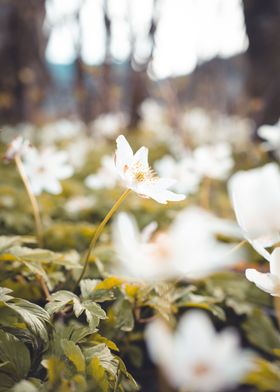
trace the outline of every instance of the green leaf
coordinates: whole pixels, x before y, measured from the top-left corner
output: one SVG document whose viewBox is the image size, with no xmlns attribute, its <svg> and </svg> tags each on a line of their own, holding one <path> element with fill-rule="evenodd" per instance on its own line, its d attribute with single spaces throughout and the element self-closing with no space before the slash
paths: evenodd
<svg viewBox="0 0 280 392">
<path fill-rule="evenodd" d="M 49 322 L 50 324 L 50 318 L 47 312 L 39 306 L 28 301 L 23 299 L 16 299 L 12 302 L 6 303 L 6 307 L 7 306 L 14 311 L 19 315 L 34 334 L 40 336 L 44 341 L 48 341 L 48 333 L 46 327 Z"/>
<path fill-rule="evenodd" d="M 102 343 L 93 347 L 85 348 L 83 350 L 85 356 L 87 361 L 91 361 L 92 358 L 97 357 L 99 360 L 101 365 L 110 373 L 114 376 L 116 376 L 117 371 L 118 367 L 118 362 L 112 354 L 106 344 Z"/>
<path fill-rule="evenodd" d="M 82 313 L 85 313 L 88 322 L 91 329 L 94 330 L 99 323 L 100 319 L 105 319 L 106 315 L 105 311 L 101 307 L 101 306 L 93 301 L 89 300 L 82 302 L 81 303 L 79 297 L 72 293 L 68 291 L 60 291 L 51 295 L 50 302 L 46 305 L 46 309 L 51 315 L 57 312 L 62 310 L 66 305 L 71 304 L 73 308 L 74 313 L 77 318 L 81 316 Z"/>
<path fill-rule="evenodd" d="M 31 331 L 36 335 L 40 336 L 44 341 L 48 341 L 48 334 L 46 328 L 48 323 L 50 323 L 50 318 L 48 313 L 43 309 L 41 307 L 26 300 L 17 298 L 7 295 L 11 292 L 9 289 L 1 288 L 0 307 L 0 315 L 3 317 L 5 314 L 5 318 L 9 319 L 12 324 L 12 318 L 13 312 L 17 314 L 24 322 Z M 6 309 L 11 310 L 7 313 Z M 3 321 L 1 318 L 1 323 Z"/>
<path fill-rule="evenodd" d="M 243 324 L 243 328 L 249 341 L 255 346 L 261 349 L 266 352 L 273 354 L 273 351 L 280 348 L 280 335 L 273 324 L 270 318 L 264 314 L 260 309 L 256 309 L 252 314 Z"/>
<path fill-rule="evenodd" d="M 49 303 L 46 304 L 46 309 L 49 314 L 52 315 L 60 311 L 68 304 L 72 303 L 74 299 L 77 299 L 79 302 L 79 298 L 74 294 L 70 292 L 65 290 L 54 292 L 50 297 Z"/>
<path fill-rule="evenodd" d="M 13 299 L 13 297 L 9 295 L 12 291 L 12 290 L 8 288 L 0 287 L 0 301 L 6 302 L 12 299 Z"/>
<path fill-rule="evenodd" d="M 17 338 L 10 334 L 1 330 L 0 331 L 0 362 L 2 365 L 0 369 L 0 373 L 4 373 L 7 374 L 15 380 L 13 381 L 19 381 L 27 376 L 30 369 L 31 364 L 30 355 L 29 351 L 25 345 L 25 344 L 18 340 Z"/>
<path fill-rule="evenodd" d="M 133 306 L 131 302 L 127 299 L 125 297 L 121 297 L 118 301 L 116 301 L 112 308 L 113 310 L 114 315 L 116 319 L 115 328 L 119 328 L 123 331 L 131 331 L 134 327 L 134 323 Z"/>
<path fill-rule="evenodd" d="M 69 361 L 73 363 L 76 368 L 77 372 L 84 373 L 85 371 L 85 359 L 80 347 L 73 342 L 65 339 L 64 339 L 62 340 L 61 341 L 61 346 L 65 355 L 68 359 Z"/>
<path fill-rule="evenodd" d="M 105 319 L 106 317 L 106 312 L 102 309 L 100 305 L 92 301 L 86 301 L 88 302 L 83 302 L 82 305 L 85 310 L 86 317 L 90 327 L 92 330 L 96 328 L 99 323 L 100 319 Z"/>
</svg>

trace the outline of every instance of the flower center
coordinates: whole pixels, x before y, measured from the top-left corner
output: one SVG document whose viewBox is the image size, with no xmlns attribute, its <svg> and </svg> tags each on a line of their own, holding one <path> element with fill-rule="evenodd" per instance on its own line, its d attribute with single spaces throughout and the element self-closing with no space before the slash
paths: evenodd
<svg viewBox="0 0 280 392">
<path fill-rule="evenodd" d="M 206 363 L 200 362 L 193 367 L 193 372 L 197 377 L 204 376 L 208 373 L 209 373 L 210 369 L 208 365 Z"/>
<path fill-rule="evenodd" d="M 141 182 L 144 181 L 146 176 L 144 172 L 139 172 L 135 174 L 135 179 L 137 182 Z"/>
</svg>

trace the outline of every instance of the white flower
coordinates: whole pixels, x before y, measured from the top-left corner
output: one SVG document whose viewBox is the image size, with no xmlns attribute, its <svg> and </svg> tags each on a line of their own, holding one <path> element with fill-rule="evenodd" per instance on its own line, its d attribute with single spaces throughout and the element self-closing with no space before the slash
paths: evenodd
<svg viewBox="0 0 280 392">
<path fill-rule="evenodd" d="M 231 252 L 234 245 L 222 242 L 218 240 L 218 235 L 224 235 L 229 238 L 240 239 L 241 233 L 237 225 L 230 221 L 218 218 L 209 212 L 196 207 L 186 209 L 179 213 L 170 228 L 171 241 L 173 249 L 173 257 L 178 273 L 190 278 L 197 278 L 204 277 L 213 272 L 230 267 L 240 260 L 244 255 L 242 250 Z"/>
<path fill-rule="evenodd" d="M 32 190 L 35 195 L 40 195 L 44 191 L 53 194 L 59 194 L 62 190 L 59 180 L 65 179 L 69 177 L 73 174 L 73 168 L 67 163 L 68 157 L 64 151 L 55 151 L 49 148 L 39 152 L 34 147 L 29 153 L 24 155 L 23 160 L 24 167 L 30 182 Z"/>
<path fill-rule="evenodd" d="M 273 150 L 280 154 L 280 121 L 276 124 L 271 126 L 272 125 L 265 125 L 261 126 L 258 130 L 258 135 L 266 141 L 267 142 L 263 143 L 267 150 Z"/>
<path fill-rule="evenodd" d="M 172 156 L 166 155 L 161 159 L 155 162 L 155 167 L 160 176 L 174 178 L 177 182 L 171 187 L 174 191 L 182 193 L 186 195 L 194 193 L 198 191 L 199 186 L 201 179 L 201 175 L 194 170 L 194 164 L 192 158 L 188 156 L 176 161 Z"/>
<path fill-rule="evenodd" d="M 114 188 L 119 180 L 119 176 L 116 169 L 114 161 L 114 157 L 107 155 L 102 158 L 101 162 L 101 166 L 99 170 L 98 170 L 96 174 L 89 175 L 85 180 L 85 183 L 89 188 L 94 189 L 99 189 L 106 188 L 110 189 Z"/>
<path fill-rule="evenodd" d="M 269 255 L 268 259 L 270 266 L 270 273 L 262 273 L 254 269 L 246 269 L 245 274 L 248 280 L 255 283 L 257 287 L 273 296 L 277 296 L 280 297 L 280 247 L 273 250 L 272 255 Z"/>
<path fill-rule="evenodd" d="M 83 167 L 86 162 L 87 158 L 89 154 L 92 150 L 93 148 L 93 144 L 92 139 L 87 137 L 83 135 L 80 136 L 80 137 L 75 140 L 71 141 L 67 146 L 66 148 L 69 159 L 70 164 L 76 169 L 79 169 Z"/>
<path fill-rule="evenodd" d="M 127 126 L 128 120 L 127 115 L 121 112 L 118 112 L 114 113 L 105 113 L 98 116 L 96 120 L 92 123 L 92 127 L 97 136 L 101 135 L 105 137 L 114 137 L 119 131 L 123 129 Z"/>
<path fill-rule="evenodd" d="M 85 210 L 91 209 L 95 204 L 95 200 L 93 197 L 81 196 L 75 196 L 67 200 L 67 201 L 64 206 L 65 211 L 70 215 L 75 216 L 79 214 L 81 212 Z"/>
<path fill-rule="evenodd" d="M 30 142 L 26 139 L 25 139 L 21 136 L 17 136 L 9 145 L 5 155 L 4 158 L 6 161 L 10 161 L 14 159 L 17 155 L 21 156 L 25 154 L 30 150 L 31 146 Z"/>
<path fill-rule="evenodd" d="M 182 390 L 197 392 L 216 392 L 232 388 L 242 381 L 245 376 L 253 367 L 253 355 L 246 350 L 242 350 L 239 345 L 239 338 L 236 332 L 230 329 L 226 329 L 219 333 L 216 332 L 208 317 L 203 313 L 199 311 L 190 311 L 181 318 L 176 331 L 173 334 L 162 321 L 156 320 L 149 324 L 145 331 L 145 335 L 149 353 L 153 362 L 161 368 L 170 384 L 175 388 Z"/>
<path fill-rule="evenodd" d="M 227 178 L 230 172 L 234 165 L 234 161 L 232 157 L 232 151 L 230 145 L 227 143 L 219 143 L 215 145 L 206 145 L 200 146 L 195 149 L 193 153 L 196 171 L 203 176 L 215 179 L 219 179 L 222 180 Z"/>
<path fill-rule="evenodd" d="M 181 194 L 177 194 L 167 189 L 174 185 L 175 180 L 162 178 L 157 177 L 154 171 L 150 167 L 148 161 L 148 150 L 146 147 L 142 147 L 134 154 L 129 144 L 123 135 L 120 135 L 117 139 L 117 146 L 115 158 L 115 164 L 118 173 L 127 188 L 131 189 L 140 195 L 140 196 L 153 199 L 160 203 L 165 204 L 169 201 L 180 201 L 185 199 L 185 195 Z"/>
<path fill-rule="evenodd" d="M 189 208 L 179 214 L 167 231 L 154 233 L 156 228 L 155 223 L 147 226 L 141 233 L 134 219 L 130 216 L 124 213 L 119 214 L 113 223 L 113 238 L 114 246 L 120 261 L 120 274 L 137 279 L 151 280 L 186 277 L 187 278 L 197 278 L 204 277 L 213 272 L 233 265 L 236 261 L 240 260 L 241 253 L 235 252 L 231 254 L 232 245 L 221 243 L 216 238 L 218 234 L 223 234 L 229 237 L 241 237 L 238 227 L 231 222 L 219 219 L 205 211 L 197 208 Z"/>
<path fill-rule="evenodd" d="M 168 237 L 165 233 L 161 233 L 152 239 L 152 236 L 158 225 L 154 221 L 141 232 L 139 230 L 136 222 L 133 217 L 125 213 L 120 213 L 116 218 L 113 225 L 113 238 L 114 246 L 121 264 L 116 272 L 122 275 L 133 278 L 146 280 L 167 278 L 175 275 L 175 271 L 171 269 L 170 246 Z"/>
<path fill-rule="evenodd" d="M 271 246 L 280 240 L 280 174 L 278 166 L 274 163 L 269 163 L 262 167 L 246 171 L 238 172 L 232 176 L 228 183 L 229 191 L 237 220 L 244 233 L 245 238 L 251 243 L 260 254 L 267 258 L 269 253 L 263 248 Z"/>
<path fill-rule="evenodd" d="M 85 128 L 85 124 L 83 122 L 76 120 L 60 119 L 52 123 L 49 123 L 43 126 L 40 131 L 40 138 L 43 144 L 47 144 L 49 145 L 59 141 L 72 139 L 77 136 L 84 132 Z"/>
</svg>

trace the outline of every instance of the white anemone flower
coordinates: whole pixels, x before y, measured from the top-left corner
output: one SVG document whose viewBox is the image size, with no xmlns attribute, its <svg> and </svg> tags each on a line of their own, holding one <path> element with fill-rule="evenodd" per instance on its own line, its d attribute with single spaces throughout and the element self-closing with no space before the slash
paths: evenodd
<svg viewBox="0 0 280 392">
<path fill-rule="evenodd" d="M 266 258 L 268 258 L 268 252 L 264 249 L 273 245 L 280 241 L 280 173 L 277 164 L 273 163 L 269 163 L 262 167 L 245 171 L 241 171 L 234 174 L 230 179 L 228 185 L 230 195 L 237 220 L 243 232 L 246 239 L 253 245 L 256 250 Z"/>
<path fill-rule="evenodd" d="M 263 144 L 266 149 L 269 150 L 275 151 L 278 155 L 279 158 L 280 156 L 280 120 L 277 124 L 273 125 L 265 125 L 261 126 L 258 130 L 258 135 L 266 141 Z"/>
<path fill-rule="evenodd" d="M 27 154 L 30 150 L 31 146 L 30 142 L 26 139 L 19 135 L 13 140 L 12 141 L 9 145 L 5 155 L 4 158 L 7 161 L 12 161 L 17 155 L 21 157 L 22 155 Z"/>
<path fill-rule="evenodd" d="M 213 145 L 206 145 L 200 146 L 195 149 L 193 153 L 196 171 L 203 176 L 215 179 L 223 180 L 227 178 L 234 165 L 234 161 L 232 157 L 232 151 L 231 147 L 229 143 L 220 143 Z"/>
<path fill-rule="evenodd" d="M 217 234 L 223 234 L 229 237 L 239 238 L 241 233 L 237 226 L 231 222 L 222 220 L 205 211 L 198 208 L 189 208 L 179 214 L 167 231 L 160 231 L 155 233 L 156 225 L 153 223 L 140 232 L 134 218 L 124 213 L 120 213 L 116 218 L 113 225 L 113 238 L 114 246 L 120 262 L 118 273 L 127 277 L 146 280 L 158 280 L 183 277 L 193 279 L 204 277 L 215 271 L 230 267 L 244 255 L 240 252 L 230 252 L 234 246 L 217 241 Z"/>
<path fill-rule="evenodd" d="M 85 184 L 92 189 L 101 189 L 105 188 L 110 189 L 114 188 L 119 180 L 119 176 L 116 169 L 113 156 L 106 155 L 102 158 L 101 162 L 101 166 L 98 171 L 94 174 L 89 175 L 85 180 Z"/>
<path fill-rule="evenodd" d="M 185 195 L 181 194 L 177 194 L 169 190 L 168 188 L 172 187 L 176 181 L 173 179 L 159 178 L 151 168 L 148 162 L 148 150 L 146 147 L 142 147 L 134 154 L 129 144 L 123 135 L 121 135 L 116 139 L 117 147 L 115 157 L 115 163 L 117 171 L 123 182 L 126 187 L 134 191 L 141 196 L 147 198 L 151 198 L 160 203 L 165 204 L 169 201 L 180 201 L 185 199 Z"/>
<path fill-rule="evenodd" d="M 153 362 L 161 368 L 170 384 L 175 388 L 186 391 L 201 392 L 218 392 L 222 390 L 230 389 L 241 383 L 249 371 L 253 370 L 253 354 L 247 350 L 240 349 L 239 335 L 232 329 L 226 329 L 219 333 L 217 333 L 208 317 L 202 311 L 190 311 L 181 318 L 176 331 L 172 333 L 163 321 L 157 320 L 150 323 L 146 328 L 145 335 L 148 351 Z"/>
<path fill-rule="evenodd" d="M 34 148 L 33 149 L 23 156 L 23 162 L 26 173 L 29 179 L 32 191 L 36 195 L 40 195 L 44 191 L 53 194 L 58 194 L 62 192 L 60 181 L 73 175 L 73 168 L 68 162 L 68 154 L 64 151 L 56 151 L 50 148 L 39 151 Z"/>
<path fill-rule="evenodd" d="M 180 160 L 176 161 L 172 156 L 167 155 L 155 162 L 155 167 L 160 176 L 174 178 L 177 182 L 173 185 L 172 189 L 176 192 L 182 193 L 186 195 L 192 194 L 197 192 L 200 184 L 201 178 L 200 174 L 195 171 L 193 162 L 192 158 L 188 156 L 184 157 Z"/>
<path fill-rule="evenodd" d="M 245 274 L 247 279 L 255 284 L 257 287 L 273 296 L 277 296 L 280 297 L 280 248 L 275 248 L 271 254 L 268 258 L 269 263 L 270 267 L 270 273 L 263 273 L 258 271 L 254 269 L 246 269 Z"/>
</svg>

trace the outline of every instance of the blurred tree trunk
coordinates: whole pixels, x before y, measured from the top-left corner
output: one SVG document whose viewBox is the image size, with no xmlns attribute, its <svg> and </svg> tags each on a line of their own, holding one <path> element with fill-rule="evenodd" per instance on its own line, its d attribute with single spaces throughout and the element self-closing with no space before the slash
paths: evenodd
<svg viewBox="0 0 280 392">
<path fill-rule="evenodd" d="M 135 48 L 136 38 L 131 25 L 130 28 L 130 36 L 131 45 L 130 56 L 129 60 L 130 66 L 129 84 L 130 92 L 130 122 L 129 127 L 132 129 L 136 127 L 140 119 L 139 110 L 140 105 L 148 95 L 148 68 L 152 61 L 154 56 L 155 40 L 155 36 L 158 24 L 159 18 L 157 6 L 157 0 L 153 0 L 153 7 L 148 34 L 150 45 L 150 50 L 148 55 L 144 62 L 141 63 L 137 62 L 135 55 Z M 132 18 L 128 15 L 129 20 Z"/>
<path fill-rule="evenodd" d="M 246 29 L 249 41 L 249 45 L 247 53 L 249 69 L 248 70 L 248 82 L 247 86 L 249 94 L 251 98 L 251 115 L 256 122 L 257 127 L 264 123 L 268 124 L 272 124 L 276 122 L 280 115 L 280 52 L 280 0 L 243 0 L 243 4 Z"/>
<path fill-rule="evenodd" d="M 46 41 L 43 30 L 43 25 L 45 14 L 45 0 L 0 0 L 0 61 L 1 65 L 0 84 L 0 117 L 2 123 L 7 122 L 12 123 L 20 121 L 29 121 L 34 119 L 37 115 L 37 111 L 44 95 L 46 84 L 48 80 L 44 57 Z"/>
</svg>

